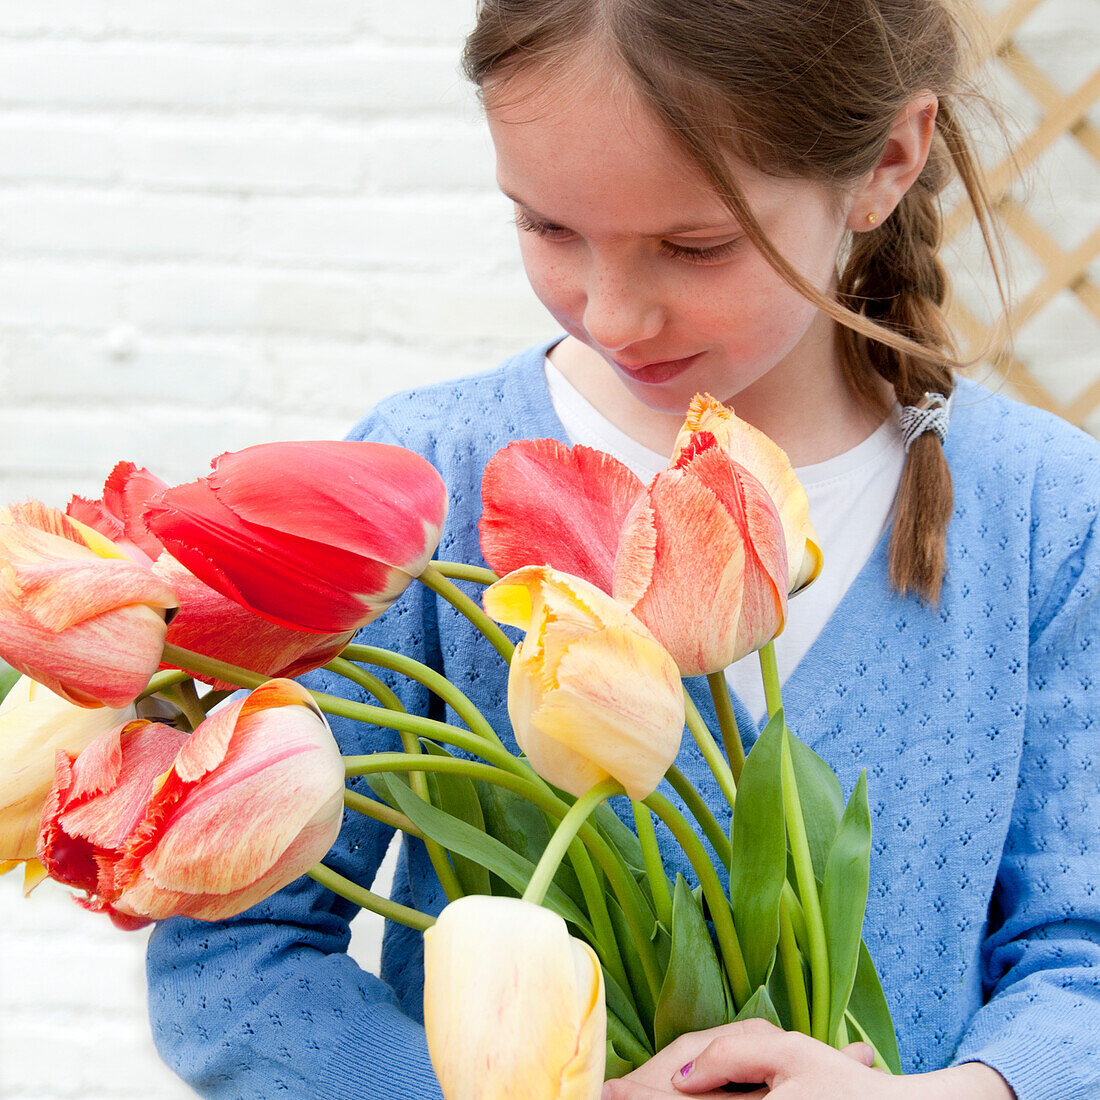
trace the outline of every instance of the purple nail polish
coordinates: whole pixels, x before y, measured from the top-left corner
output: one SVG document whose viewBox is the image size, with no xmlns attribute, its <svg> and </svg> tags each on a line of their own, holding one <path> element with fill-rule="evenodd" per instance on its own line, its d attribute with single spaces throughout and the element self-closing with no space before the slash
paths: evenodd
<svg viewBox="0 0 1100 1100">
<path fill-rule="evenodd" d="M 693 1062 L 689 1062 L 680 1069 L 679 1074 L 681 1078 L 685 1078 L 689 1076 L 692 1071 L 694 1063 Z"/>
</svg>

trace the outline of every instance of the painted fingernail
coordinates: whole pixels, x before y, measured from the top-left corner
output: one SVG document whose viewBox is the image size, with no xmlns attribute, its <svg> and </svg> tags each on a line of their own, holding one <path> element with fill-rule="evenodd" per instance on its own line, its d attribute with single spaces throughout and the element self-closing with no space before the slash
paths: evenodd
<svg viewBox="0 0 1100 1100">
<path fill-rule="evenodd" d="M 680 1069 L 679 1074 L 680 1078 L 685 1078 L 689 1076 L 693 1069 L 694 1062 L 689 1062 Z"/>
</svg>

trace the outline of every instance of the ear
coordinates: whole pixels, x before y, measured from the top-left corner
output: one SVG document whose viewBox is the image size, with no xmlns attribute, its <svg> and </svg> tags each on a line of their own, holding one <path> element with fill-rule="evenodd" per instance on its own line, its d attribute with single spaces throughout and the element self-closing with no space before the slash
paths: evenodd
<svg viewBox="0 0 1100 1100">
<path fill-rule="evenodd" d="M 922 171 L 927 160 L 934 132 L 938 101 L 932 92 L 924 92 L 912 99 L 896 116 L 879 163 L 854 191 L 846 227 L 855 232 L 874 230 L 890 215 Z"/>
</svg>

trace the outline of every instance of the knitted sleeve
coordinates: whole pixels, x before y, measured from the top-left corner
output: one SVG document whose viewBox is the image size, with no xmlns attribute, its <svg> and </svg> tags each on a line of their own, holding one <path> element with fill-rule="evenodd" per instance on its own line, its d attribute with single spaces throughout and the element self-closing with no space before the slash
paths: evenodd
<svg viewBox="0 0 1100 1100">
<path fill-rule="evenodd" d="M 147 961 L 150 1015 L 155 1042 L 163 1059 L 202 1096 L 228 1100 L 286 1097 L 290 1100 L 430 1100 L 441 1095 L 429 1061 L 422 1025 L 403 1010 L 395 991 L 377 977 L 363 971 L 346 952 L 356 907 L 304 877 L 235 919 L 213 923 L 177 918 L 159 923 L 150 940 Z M 424 586 L 415 584 L 383 616 L 362 631 L 357 641 L 394 649 L 421 660 L 433 662 L 432 600 L 423 600 Z M 340 873 L 369 888 L 387 848 L 391 831 L 360 814 L 346 812 L 340 837 L 324 862 Z M 329 720 L 345 754 L 399 748 L 395 733 L 335 718 Z M 427 713 L 426 693 L 416 685 L 381 673 L 411 713 Z M 370 702 L 345 681 L 319 670 L 303 679 L 309 687 Z M 396 442 L 381 418 L 366 420 L 355 431 L 355 437 Z M 362 781 L 352 781 L 352 788 L 370 794 Z"/>
<path fill-rule="evenodd" d="M 954 1061 L 979 1060 L 996 1068 L 1015 1090 L 1019 1100 L 1079 1100 L 1100 1096 L 1100 827 L 1100 685 L 1097 662 L 1100 657 L 1100 535 L 1096 522 L 1100 492 L 1100 467 L 1095 448 L 1079 448 L 1069 461 L 1038 475 L 1032 505 L 1032 606 L 1025 738 L 1013 814 L 1002 858 L 983 955 L 987 1003 L 974 1017 Z"/>
</svg>

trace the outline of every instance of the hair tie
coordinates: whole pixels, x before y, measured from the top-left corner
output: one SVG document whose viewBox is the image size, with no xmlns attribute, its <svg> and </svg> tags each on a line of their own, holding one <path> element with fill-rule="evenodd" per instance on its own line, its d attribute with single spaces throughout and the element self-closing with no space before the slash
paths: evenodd
<svg viewBox="0 0 1100 1100">
<path fill-rule="evenodd" d="M 949 399 L 939 392 L 926 392 L 918 404 L 902 407 L 900 414 L 900 426 L 902 431 L 904 450 L 908 452 L 914 440 L 924 433 L 930 431 L 934 432 L 939 438 L 941 445 L 946 442 L 950 413 Z"/>
</svg>

